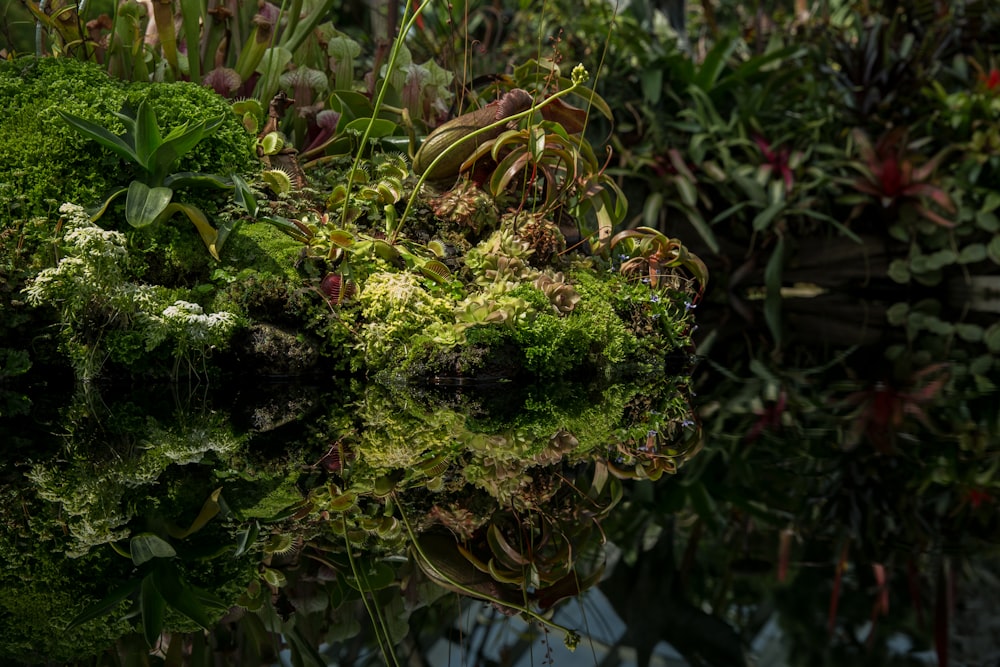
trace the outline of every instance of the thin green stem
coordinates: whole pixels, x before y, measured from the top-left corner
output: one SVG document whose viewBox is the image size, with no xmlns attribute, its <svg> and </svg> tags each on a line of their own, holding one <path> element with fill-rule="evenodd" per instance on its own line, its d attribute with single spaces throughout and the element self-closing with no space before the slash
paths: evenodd
<svg viewBox="0 0 1000 667">
<path fill-rule="evenodd" d="M 341 222 L 342 226 L 346 227 L 349 207 L 351 189 L 353 185 L 354 176 L 358 169 L 375 122 L 382 107 L 384 98 L 389 86 L 389 79 L 394 69 L 400 49 L 405 39 L 405 35 L 411 31 L 418 17 L 429 4 L 431 0 L 424 0 L 417 8 L 399 31 L 394 41 L 389 60 L 386 66 L 386 76 L 383 80 L 373 108 L 371 117 L 363 135 L 350 171 L 348 175 L 347 196 L 344 201 Z M 407 0 L 403 14 L 404 20 L 410 11 L 413 4 L 412 0 Z"/>
<path fill-rule="evenodd" d="M 376 612 L 370 604 L 368 598 L 363 589 L 362 578 L 352 554 L 350 539 L 348 535 L 348 528 L 346 517 L 341 517 L 346 547 L 346 553 L 351 571 L 359 587 L 361 599 L 372 622 L 376 638 L 383 656 L 391 656 L 393 664 L 398 667 L 399 664 L 392 649 L 391 640 L 383 619 Z"/>
<path fill-rule="evenodd" d="M 578 638 L 578 633 L 571 629 L 541 615 L 530 608 L 526 604 L 519 606 L 507 600 L 503 600 L 465 586 L 449 577 L 434 565 L 433 561 L 425 554 L 421 547 L 401 505 L 397 502 L 405 528 L 415 551 L 424 564 L 435 573 L 435 575 L 471 597 L 487 601 L 503 607 L 515 609 L 536 622 L 564 633 L 567 638 Z"/>
</svg>

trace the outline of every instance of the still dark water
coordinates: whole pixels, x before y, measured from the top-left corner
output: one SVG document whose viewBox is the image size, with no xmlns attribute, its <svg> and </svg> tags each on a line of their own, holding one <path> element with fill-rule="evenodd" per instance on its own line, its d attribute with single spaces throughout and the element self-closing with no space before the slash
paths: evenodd
<svg viewBox="0 0 1000 667">
<path fill-rule="evenodd" d="M 619 382 L 613 379 L 531 386 L 485 385 L 398 387 L 345 378 L 314 384 L 258 378 L 170 385 L 76 386 L 69 378 L 38 376 L 2 386 L 0 436 L 4 444 L 0 651 L 4 664 L 439 665 L 1000 665 L 997 497 L 999 492 L 996 301 L 898 300 L 826 292 L 807 285 L 787 289 L 777 343 L 751 290 L 701 305 L 698 360 L 691 373 Z"/>
</svg>

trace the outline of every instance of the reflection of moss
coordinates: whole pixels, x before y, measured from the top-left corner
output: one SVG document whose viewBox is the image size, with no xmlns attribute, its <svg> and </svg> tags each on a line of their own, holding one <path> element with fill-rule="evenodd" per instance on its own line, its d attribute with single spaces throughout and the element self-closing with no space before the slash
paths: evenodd
<svg viewBox="0 0 1000 667">
<path fill-rule="evenodd" d="M 109 616 L 68 632 L 62 630 L 82 608 L 82 600 L 99 598 L 108 592 L 107 578 L 119 577 L 128 570 L 128 562 L 108 551 L 96 551 L 82 558 L 67 560 L 56 545 L 61 536 L 60 517 L 53 507 L 35 499 L 29 489 L 7 486 L 2 490 L 0 518 L 0 557 L 5 563 L 0 578 L 0 654 L 5 660 L 27 663 L 66 662 L 104 650 L 113 640 L 131 628 L 117 616 Z"/>
<path fill-rule="evenodd" d="M 135 574 L 131 561 L 114 553 L 107 544 L 113 540 L 127 549 L 127 539 L 147 530 L 165 537 L 177 551 L 177 566 L 187 583 L 209 591 L 230 605 L 258 577 L 256 557 L 232 558 L 236 532 L 249 518 L 270 518 L 303 497 L 296 487 L 300 468 L 288 464 L 285 450 L 278 459 L 250 455 L 243 447 L 246 436 L 236 435 L 225 415 L 208 410 L 202 412 L 158 415 L 158 405 L 141 407 L 128 401 L 111 403 L 110 412 L 92 410 L 103 403 L 91 390 L 62 415 L 71 434 L 59 459 L 34 464 L 22 489 L 5 486 L 0 521 L 0 554 L 6 565 L 0 580 L 0 656 L 25 661 L 68 661 L 99 652 L 133 627 L 133 621 L 121 621 L 121 613 L 92 621 L 66 634 L 61 631 L 74 616 Z M 221 487 L 222 512 L 187 537 L 170 537 L 170 532 L 191 527 L 214 489 Z M 168 608 L 166 630 L 195 631 L 191 620 Z"/>
<path fill-rule="evenodd" d="M 104 595 L 107 591 L 98 588 L 102 575 L 106 575 L 108 564 L 102 555 L 68 564 L 52 553 L 41 552 L 25 556 L 20 564 L 5 562 L 4 575 L 0 588 L 0 651 L 5 660 L 31 664 L 46 663 L 66 663 L 103 652 L 116 639 L 132 629 L 120 616 L 111 615 L 67 632 L 63 630 L 82 608 L 81 601 Z"/>
<path fill-rule="evenodd" d="M 466 435 L 463 415 L 447 410 L 428 410 L 418 402 L 399 402 L 394 394 L 382 387 L 374 385 L 368 389 L 359 405 L 357 415 L 366 426 L 359 431 L 359 461 L 376 470 L 391 470 L 412 468 L 426 451 L 453 451 Z"/>
</svg>

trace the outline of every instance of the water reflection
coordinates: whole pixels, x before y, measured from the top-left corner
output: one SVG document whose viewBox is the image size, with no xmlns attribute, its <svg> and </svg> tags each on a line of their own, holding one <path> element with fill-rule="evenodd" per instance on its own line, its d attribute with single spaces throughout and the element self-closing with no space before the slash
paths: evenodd
<svg viewBox="0 0 1000 667">
<path fill-rule="evenodd" d="M 507 384 L 413 388 L 346 380 L 325 386 L 257 381 L 194 387 L 146 386 L 117 391 L 55 383 L 5 386 L 3 513 L 4 588 L 0 653 L 10 662 L 133 664 L 153 652 L 176 664 L 487 664 L 854 665 L 991 664 L 995 632 L 998 463 L 997 347 L 990 323 L 974 311 L 960 315 L 931 301 L 872 302 L 821 290 L 805 298 L 786 294 L 781 347 L 771 344 L 759 301 L 700 313 L 702 360 L 694 376 L 531 386 Z M 831 312 L 862 319 L 857 327 L 826 327 Z"/>
<path fill-rule="evenodd" d="M 14 661 L 122 660 L 151 652 L 169 660 L 220 653 L 232 664 L 267 664 L 288 650 L 299 664 L 361 664 L 429 650 L 465 604 L 485 605 L 504 618 L 520 617 L 573 646 L 586 630 L 553 619 L 553 608 L 593 587 L 605 573 L 607 531 L 627 494 L 627 483 L 677 472 L 700 443 L 690 413 L 686 376 L 628 381 L 516 387 L 509 384 L 420 390 L 345 380 L 330 387 L 258 383 L 187 388 L 175 385 L 138 387 L 123 393 L 84 384 L 59 408 L 40 401 L 31 417 L 9 422 L 25 443 L 8 458 L 3 543 L 8 561 L 2 653 Z"/>
</svg>

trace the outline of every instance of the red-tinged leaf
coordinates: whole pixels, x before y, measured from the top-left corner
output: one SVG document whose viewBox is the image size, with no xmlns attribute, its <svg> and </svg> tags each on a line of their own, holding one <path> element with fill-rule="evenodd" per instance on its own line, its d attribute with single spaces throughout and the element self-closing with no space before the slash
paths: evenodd
<svg viewBox="0 0 1000 667">
<path fill-rule="evenodd" d="M 913 183 L 912 172 L 913 174 L 913 165 L 911 161 L 905 160 L 899 164 L 899 181 L 902 186 L 905 187 Z"/>
<path fill-rule="evenodd" d="M 870 164 L 877 162 L 877 156 L 870 140 L 863 130 L 857 128 L 852 131 L 852 136 L 858 148 L 861 158 Z"/>
<path fill-rule="evenodd" d="M 680 151 L 676 149 L 669 149 L 667 153 L 668 158 L 671 164 L 678 173 L 678 174 L 682 175 L 691 182 L 696 182 L 697 180 L 695 176 L 688 168 Z"/>
<path fill-rule="evenodd" d="M 599 567 L 585 577 L 580 578 L 577 572 L 571 572 L 549 586 L 541 589 L 536 592 L 537 603 L 542 610 L 549 609 L 562 599 L 575 596 L 589 589 L 600 581 L 604 571 L 605 564 L 603 560 Z"/>
<path fill-rule="evenodd" d="M 526 150 L 518 150 L 509 154 L 498 164 L 490 181 L 490 190 L 493 195 L 497 196 L 504 191 L 512 179 L 527 166 L 530 156 Z"/>
<path fill-rule="evenodd" d="M 904 194 L 911 196 L 921 196 L 929 198 L 949 213 L 953 214 L 957 212 L 957 208 L 953 200 L 948 193 L 941 188 L 930 184 L 922 183 L 918 183 L 909 186 L 904 190 Z"/>
<path fill-rule="evenodd" d="M 913 179 L 918 182 L 927 181 L 948 154 L 952 151 L 954 147 L 950 146 L 943 149 L 925 163 L 913 171 Z"/>
<path fill-rule="evenodd" d="M 911 601 L 916 612 L 918 625 L 922 630 L 925 626 L 922 599 L 920 591 L 919 572 L 913 559 L 911 557 L 907 562 L 907 567 L 908 583 Z"/>
<path fill-rule="evenodd" d="M 841 589 L 843 574 L 847 566 L 847 560 L 849 553 L 849 539 L 845 542 L 835 566 L 835 573 L 828 614 L 828 634 L 832 636 L 835 628 L 837 611 Z"/>
<path fill-rule="evenodd" d="M 917 213 L 937 224 L 948 229 L 955 227 L 956 223 L 952 222 L 928 208 L 922 205 L 917 205 L 915 209 Z"/>
<path fill-rule="evenodd" d="M 913 395 L 913 399 L 920 403 L 927 402 L 939 396 L 942 390 L 949 379 L 947 374 L 930 382 L 921 388 Z"/>
<path fill-rule="evenodd" d="M 487 532 L 487 540 L 494 554 L 506 568 L 515 569 L 526 565 L 530 562 L 522 553 L 511 545 L 502 534 L 495 524 L 491 524 Z"/>
<path fill-rule="evenodd" d="M 872 566 L 874 576 L 878 587 L 877 591 L 876 610 L 883 615 L 887 615 L 889 611 L 889 591 L 885 566 L 880 563 L 873 563 Z"/>
<path fill-rule="evenodd" d="M 541 107 L 540 111 L 542 116 L 545 120 L 559 123 L 569 134 L 576 134 L 582 132 L 585 127 L 587 118 L 587 112 L 577 107 L 568 104 L 557 98 L 547 100 L 545 106 Z"/>
<path fill-rule="evenodd" d="M 791 548 L 794 531 L 792 528 L 786 528 L 780 532 L 779 542 L 777 578 L 778 582 L 785 582 L 787 575 Z"/>
<path fill-rule="evenodd" d="M 456 544 L 456 547 L 459 553 L 464 557 L 479 571 L 485 573 L 489 574 L 489 569 L 488 565 L 478 558 L 469 550 L 464 547 L 460 544 Z"/>
<path fill-rule="evenodd" d="M 863 193 L 882 198 L 883 192 L 867 181 L 858 179 L 852 182 L 852 184 L 855 189 Z"/>
</svg>

